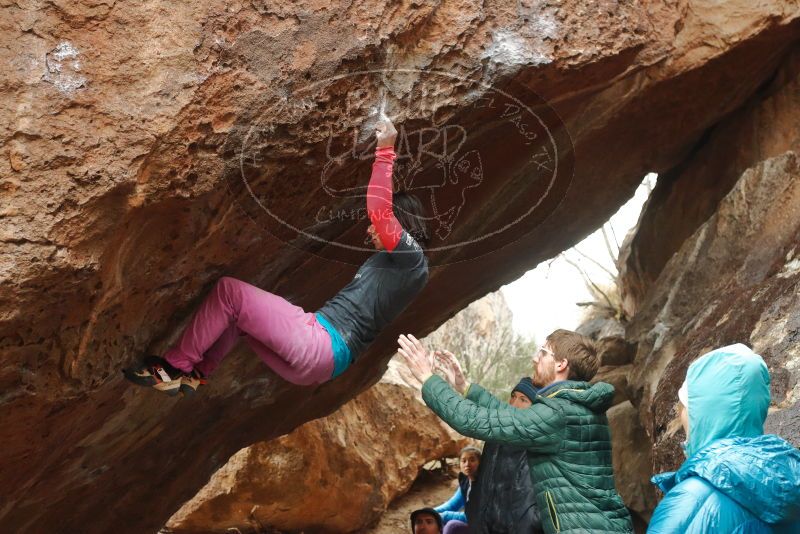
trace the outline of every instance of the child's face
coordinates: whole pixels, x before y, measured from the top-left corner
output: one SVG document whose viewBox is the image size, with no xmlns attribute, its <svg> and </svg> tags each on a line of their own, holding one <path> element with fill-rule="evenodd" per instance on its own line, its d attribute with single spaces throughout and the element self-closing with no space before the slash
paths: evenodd
<svg viewBox="0 0 800 534">
<path fill-rule="evenodd" d="M 510 398 L 509 403 L 512 406 L 516 408 L 523 409 L 530 407 L 532 403 L 529 397 L 518 391 L 513 391 Z"/>
<path fill-rule="evenodd" d="M 416 518 L 414 524 L 414 534 L 439 534 L 440 530 L 434 516 L 425 513 L 421 513 Z"/>
<path fill-rule="evenodd" d="M 477 454 L 473 452 L 467 452 L 462 454 L 460 460 L 460 464 L 461 472 L 470 478 L 474 480 L 475 476 L 476 476 L 480 460 Z"/>
</svg>

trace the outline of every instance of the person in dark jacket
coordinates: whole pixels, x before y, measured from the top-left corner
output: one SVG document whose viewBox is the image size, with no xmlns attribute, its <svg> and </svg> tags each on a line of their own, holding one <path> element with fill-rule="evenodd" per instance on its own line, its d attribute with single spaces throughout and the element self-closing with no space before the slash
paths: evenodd
<svg viewBox="0 0 800 534">
<path fill-rule="evenodd" d="M 762 434 L 770 402 L 769 371 L 763 359 L 743 344 L 736 344 L 715 350 L 704 355 L 690 365 L 685 381 L 679 392 L 679 413 L 688 440 L 684 444 L 687 459 L 676 472 L 665 473 L 655 476 L 652 481 L 666 494 L 655 510 L 648 529 L 649 534 L 679 533 L 683 534 L 726 533 L 746 534 L 800 533 L 800 452 L 778 436 Z"/>
<path fill-rule="evenodd" d="M 606 412 L 613 401 L 614 387 L 606 383 L 589 384 L 599 366 L 596 350 L 591 340 L 575 332 L 557 330 L 548 336 L 544 345 L 534 354 L 535 370 L 533 382 L 539 389 L 530 408 L 519 410 L 498 399 L 476 384 L 468 385 L 456 358 L 441 352 L 434 355 L 447 360 L 448 365 L 441 367 L 449 381 L 433 374 L 433 357 L 419 340 L 411 336 L 399 336 L 400 351 L 413 375 L 423 383 L 422 392 L 424 402 L 453 429 L 465 436 L 525 448 L 539 508 L 542 512 L 545 534 L 633 533 L 630 514 L 616 491 L 611 458 L 611 438 Z"/>
<path fill-rule="evenodd" d="M 522 448 L 490 442 L 484 445 L 481 464 L 465 511 L 469 520 L 470 532 L 474 534 L 542 534 L 543 530 L 532 479 L 529 472 L 526 449 Z M 508 404 L 518 409 L 528 409 L 537 393 L 530 377 L 523 377 L 512 391 Z"/>
<path fill-rule="evenodd" d="M 438 512 L 432 508 L 422 508 L 412 512 L 410 517 L 411 521 L 412 534 L 441 534 L 442 530 L 442 519 Z"/>
<path fill-rule="evenodd" d="M 444 526 L 443 534 L 456 534 L 470 531 L 467 527 L 467 516 L 463 510 L 468 503 L 471 495 L 471 490 L 475 480 L 481 459 L 481 450 L 473 446 L 467 446 L 460 451 L 459 458 L 461 472 L 458 477 L 458 485 L 452 497 L 446 502 L 436 507 L 435 510 L 441 515 Z"/>
</svg>

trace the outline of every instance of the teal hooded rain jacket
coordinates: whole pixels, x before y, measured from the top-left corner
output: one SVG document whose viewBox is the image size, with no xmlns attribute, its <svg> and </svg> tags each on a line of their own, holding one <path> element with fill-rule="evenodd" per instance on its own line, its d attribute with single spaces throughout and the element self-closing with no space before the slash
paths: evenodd
<svg viewBox="0 0 800 534">
<path fill-rule="evenodd" d="M 689 429 L 689 440 L 685 445 L 687 458 L 678 471 L 656 475 L 652 480 L 666 495 L 655 510 L 648 529 L 649 534 L 675 533 L 688 534 L 712 533 L 719 534 L 800 533 L 800 452 L 778 436 L 762 434 L 770 402 L 769 373 L 763 359 L 744 345 L 737 344 L 711 351 L 691 364 L 687 373 Z"/>
</svg>

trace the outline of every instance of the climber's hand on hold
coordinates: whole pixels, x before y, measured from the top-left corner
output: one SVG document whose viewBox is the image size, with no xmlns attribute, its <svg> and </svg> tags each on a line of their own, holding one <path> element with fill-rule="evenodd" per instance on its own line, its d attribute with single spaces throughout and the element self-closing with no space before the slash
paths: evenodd
<svg viewBox="0 0 800 534">
<path fill-rule="evenodd" d="M 391 120 L 385 115 L 381 115 L 378 120 L 376 127 L 377 148 L 388 147 L 394 147 L 397 134 L 397 131 Z"/>
</svg>

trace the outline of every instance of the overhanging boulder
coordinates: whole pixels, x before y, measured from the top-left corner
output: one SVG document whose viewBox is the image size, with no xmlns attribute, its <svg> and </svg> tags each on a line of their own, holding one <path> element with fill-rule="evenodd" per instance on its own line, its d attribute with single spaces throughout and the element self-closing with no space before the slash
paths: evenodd
<svg viewBox="0 0 800 534">
<path fill-rule="evenodd" d="M 156 529 L 239 448 L 285 434 L 305 421 L 328 414 L 381 376 L 399 330 L 425 334 L 468 303 L 585 237 L 629 197 L 646 172 L 673 169 L 714 123 L 743 104 L 772 74 L 799 33 L 795 2 L 699 1 L 659 7 L 631 4 L 587 5 L 576 0 L 557 4 L 513 2 L 485 5 L 462 1 L 399 5 L 368 1 L 337 5 L 320 2 L 280 3 L 47 3 L 38 10 L 20 3 L 5 8 L 0 55 L 10 67 L 2 83 L 0 185 L 4 194 L 1 223 L 0 338 L 3 424 L 0 428 L 0 525 L 7 531 L 139 532 Z M 196 400 L 169 400 L 127 386 L 118 370 L 146 353 L 166 348 L 210 285 L 222 274 L 240 277 L 313 310 L 347 281 L 365 252 L 341 253 L 339 244 L 359 243 L 365 224 L 317 218 L 328 206 L 349 214 L 361 201 L 336 195 L 364 183 L 369 163 L 355 158 L 336 167 L 330 195 L 325 168 L 331 132 L 357 132 L 354 146 L 367 148 L 359 128 L 369 121 L 382 98 L 398 123 L 413 131 L 459 125 L 481 157 L 481 187 L 448 189 L 438 201 L 458 214 L 437 219 L 440 241 L 465 245 L 432 254 L 434 267 L 427 290 L 344 377 L 316 389 L 288 387 L 245 350 L 231 356 Z M 550 120 L 544 129 L 568 147 L 546 160 L 565 172 L 551 196 L 537 155 L 525 153 L 520 113 L 475 103 L 498 90 Z M 391 74 L 362 83 L 352 73 L 375 70 Z M 426 179 L 439 177 L 432 160 L 423 168 Z M 289 224 L 275 225 L 263 202 Z M 433 71 L 457 76 L 436 85 Z M 441 136 L 427 149 L 443 155 Z M 480 167 L 468 157 L 456 171 Z M 311 225 L 320 241 L 297 232 Z M 541 199 L 543 209 L 519 219 Z M 488 236 L 473 247 L 466 243 L 473 236 Z M 542 134 L 533 146 L 547 146 Z"/>
</svg>

